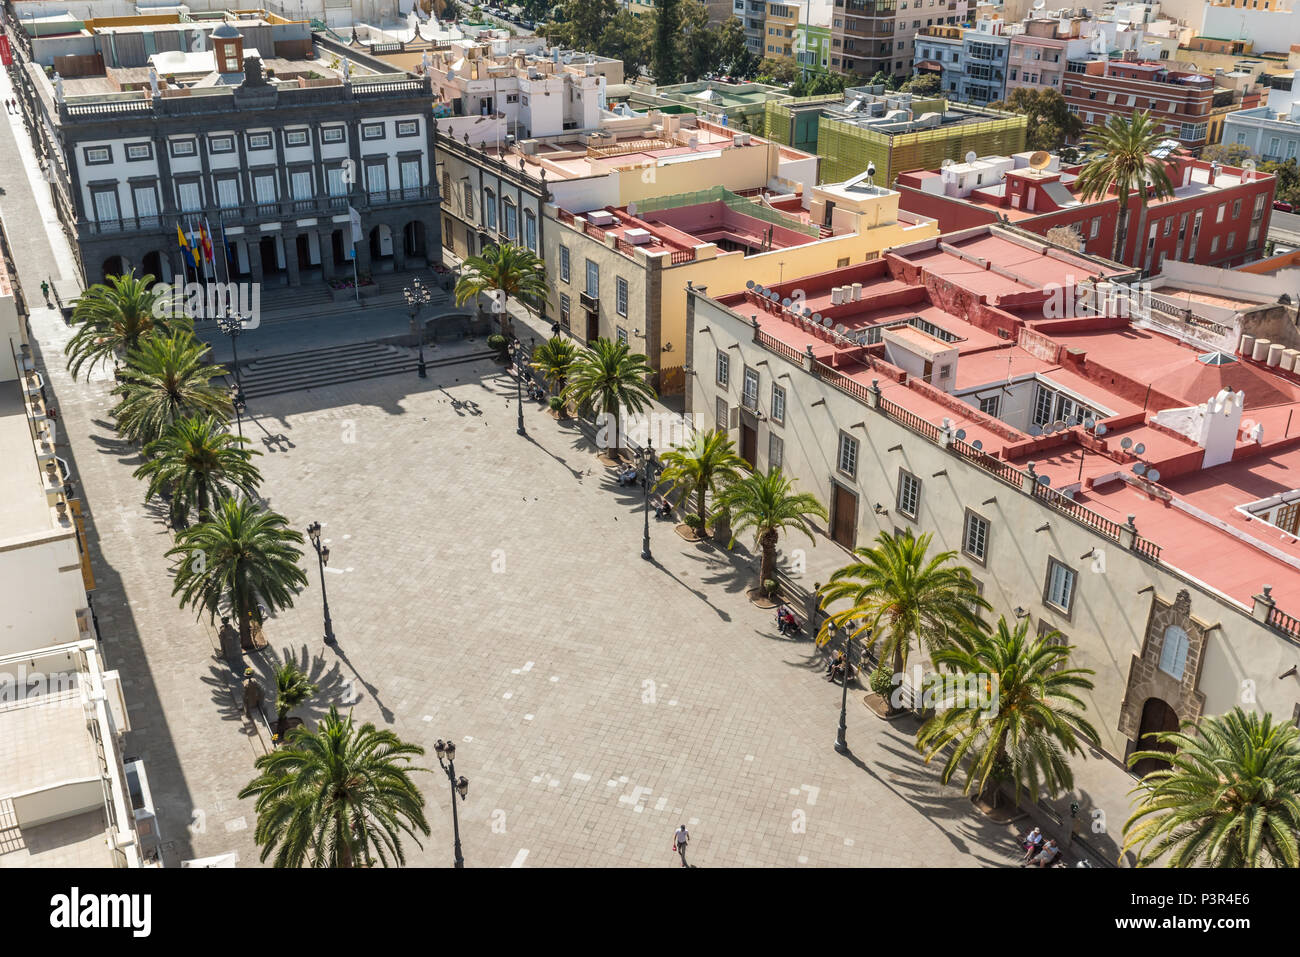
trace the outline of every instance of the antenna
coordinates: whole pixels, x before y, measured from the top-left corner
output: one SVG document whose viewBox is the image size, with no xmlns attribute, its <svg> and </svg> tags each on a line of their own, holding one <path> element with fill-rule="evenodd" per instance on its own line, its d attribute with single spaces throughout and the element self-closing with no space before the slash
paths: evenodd
<svg viewBox="0 0 1300 957">
<path fill-rule="evenodd" d="M 1158 482 L 1160 478 L 1160 474 L 1158 470 L 1154 469 L 1149 469 L 1146 476 L 1147 479 L 1152 482 Z"/>
<path fill-rule="evenodd" d="M 1147 470 L 1147 464 L 1142 462 L 1138 462 L 1133 465 L 1132 470 L 1136 475 L 1142 476 Z"/>
<path fill-rule="evenodd" d="M 1121 440 L 1120 444 L 1123 449 L 1127 451 L 1133 446 L 1133 441 L 1130 437 L 1126 437 Z"/>
<path fill-rule="evenodd" d="M 1045 487 L 1049 487 L 1051 483 L 1048 475 L 1044 474 L 1040 474 L 1037 478 L 1038 484 L 1039 484 Z"/>
<path fill-rule="evenodd" d="M 983 448 L 982 441 L 977 439 L 971 443 L 972 447 L 977 451 L 982 451 Z"/>
<path fill-rule="evenodd" d="M 1051 157 L 1049 153 L 1040 150 L 1033 153 L 1029 159 L 1029 166 L 1036 171 L 1040 171 L 1047 168 L 1051 163 Z"/>
<path fill-rule="evenodd" d="M 964 441 L 967 434 L 964 429 L 958 429 L 955 434 L 955 437 L 959 440 Z"/>
<path fill-rule="evenodd" d="M 1031 424 L 1029 427 L 1028 432 L 1032 437 L 1037 437 L 1043 434 L 1043 428 L 1038 424 Z"/>
<path fill-rule="evenodd" d="M 965 162 L 969 164 L 974 162 L 977 160 L 978 156 L 976 152 L 972 150 L 967 152 L 965 156 Z"/>
</svg>

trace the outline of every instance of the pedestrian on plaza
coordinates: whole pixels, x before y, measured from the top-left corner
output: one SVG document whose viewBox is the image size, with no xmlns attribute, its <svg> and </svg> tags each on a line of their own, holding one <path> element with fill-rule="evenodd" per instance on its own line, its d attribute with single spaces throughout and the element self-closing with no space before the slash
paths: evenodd
<svg viewBox="0 0 1300 957">
<path fill-rule="evenodd" d="M 1022 844 L 1025 852 L 1022 861 L 1022 866 L 1028 864 L 1039 854 L 1042 849 L 1044 838 L 1040 828 L 1036 825 L 1024 838 Z"/>
<path fill-rule="evenodd" d="M 8 113 L 12 114 L 12 100 L 6 98 L 5 103 L 6 109 Z"/>
<path fill-rule="evenodd" d="M 1048 839 L 1045 844 L 1042 850 L 1033 861 L 1033 865 L 1042 868 L 1050 867 L 1057 863 L 1061 853 L 1059 847 L 1054 839 Z"/>
<path fill-rule="evenodd" d="M 681 866 L 684 868 L 688 866 L 686 862 L 686 850 L 689 840 L 689 832 L 683 823 L 674 834 L 674 839 L 673 844 L 675 851 L 679 854 L 681 861 Z"/>
<path fill-rule="evenodd" d="M 49 305 L 49 295 L 50 287 L 48 281 L 43 280 L 41 283 L 41 288 L 44 299 L 47 305 Z"/>
</svg>

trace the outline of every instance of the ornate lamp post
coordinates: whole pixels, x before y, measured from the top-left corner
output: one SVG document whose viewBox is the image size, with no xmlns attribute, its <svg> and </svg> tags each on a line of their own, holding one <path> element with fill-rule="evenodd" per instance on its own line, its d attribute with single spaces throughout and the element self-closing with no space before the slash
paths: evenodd
<svg viewBox="0 0 1300 957">
<path fill-rule="evenodd" d="M 849 660 L 849 641 L 846 637 L 845 650 L 845 665 L 841 680 L 842 686 L 842 696 L 840 717 L 834 749 L 841 754 L 847 754 L 850 750 L 846 740 L 847 722 L 847 695 Z"/>
<path fill-rule="evenodd" d="M 307 528 L 308 535 L 317 554 L 322 592 L 324 619 L 324 635 L 323 640 L 326 645 L 334 645 L 335 641 L 323 574 L 328 561 L 330 551 L 328 545 L 321 545 L 321 526 L 319 522 L 313 522 Z"/>
<path fill-rule="evenodd" d="M 220 332 L 230 337 L 232 348 L 232 365 L 236 386 L 240 387 L 240 380 L 238 368 L 237 339 L 243 330 L 243 323 L 241 318 L 227 309 L 226 314 L 216 319 Z"/>
<path fill-rule="evenodd" d="M 457 801 L 466 798 L 469 785 L 468 779 L 463 776 L 457 778 L 454 768 L 454 759 L 456 752 L 456 745 L 450 740 L 445 742 L 439 738 L 435 745 L 435 751 L 441 766 L 448 778 L 452 792 L 452 806 L 454 837 L 454 868 L 464 868 L 458 825 Z"/>
<path fill-rule="evenodd" d="M 419 351 L 417 371 L 420 378 L 427 378 L 427 369 L 423 349 L 424 332 L 417 324 L 417 320 L 420 309 L 432 301 L 432 293 L 416 276 L 411 286 L 404 289 L 403 293 L 411 318 L 411 333 L 418 336 L 417 341 Z"/>
<path fill-rule="evenodd" d="M 237 418 L 237 429 L 239 437 L 242 441 L 242 415 L 246 408 L 246 401 L 243 396 L 242 391 L 238 385 L 231 388 L 231 396 L 232 406 Z"/>
<path fill-rule="evenodd" d="M 508 347 L 508 351 L 515 367 L 517 391 L 517 409 L 518 415 L 517 434 L 523 436 L 527 434 L 525 428 L 522 407 L 522 379 L 523 375 L 522 366 L 524 352 L 522 345 L 518 339 L 514 337 Z"/>
<path fill-rule="evenodd" d="M 638 454 L 644 461 L 643 481 L 643 515 L 644 519 L 643 546 L 641 557 L 645 560 L 652 560 L 649 529 L 649 492 L 652 484 L 658 475 L 658 464 L 654 456 L 654 449 L 649 444 Z"/>
</svg>

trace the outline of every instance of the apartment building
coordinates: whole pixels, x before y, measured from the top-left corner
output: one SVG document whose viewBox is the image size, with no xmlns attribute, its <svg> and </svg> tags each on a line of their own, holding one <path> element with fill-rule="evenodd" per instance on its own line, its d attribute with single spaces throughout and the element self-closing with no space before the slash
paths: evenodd
<svg viewBox="0 0 1300 957">
<path fill-rule="evenodd" d="M 874 163 L 878 182 L 891 184 L 898 173 L 921 166 L 937 165 L 945 159 L 958 159 L 970 152 L 1019 152 L 1024 146 L 1027 117 L 940 98 L 920 99 L 909 93 L 888 93 L 882 85 L 847 88 L 841 96 L 767 105 L 766 133 L 778 141 L 822 156 L 822 176 L 828 181 L 843 181 L 859 173 L 866 164 Z"/>
<path fill-rule="evenodd" d="M 1123 60 L 1097 59 L 1069 61 L 1062 91 L 1071 113 L 1078 115 L 1086 126 L 1104 123 L 1111 114 L 1131 115 L 1135 111 L 1146 112 L 1164 133 L 1192 150 L 1207 145 L 1215 83 L 1212 76 L 1172 69 L 1164 62 L 1138 60 L 1135 53 L 1126 53 Z"/>
<path fill-rule="evenodd" d="M 1035 90 L 1053 89 L 1059 92 L 1063 87 L 1067 64 L 1073 60 L 1084 59 L 1090 51 L 1101 45 L 1094 39 L 1104 35 L 1097 32 L 1090 32 L 1090 21 L 1080 17 L 1075 17 L 1066 21 L 1042 18 L 1028 18 L 1009 38 L 1008 59 L 1005 90 L 1008 97 L 1014 89 L 1023 88 Z"/>
<path fill-rule="evenodd" d="M 1063 227 L 1073 230 L 1082 249 L 1090 255 L 1110 258 L 1114 245 L 1117 215 L 1115 194 L 1088 200 L 1078 193 L 1078 167 L 1062 166 L 1054 156 L 1042 169 L 1031 166 L 1031 153 L 1014 156 L 989 156 L 930 170 L 904 172 L 897 180 L 904 210 L 937 219 L 944 233 L 1002 221 L 1044 237 L 1052 229 Z M 1144 210 L 1136 192 L 1130 197 L 1126 240 L 1118 261 L 1149 273 L 1159 272 L 1167 259 L 1214 266 L 1236 266 L 1260 258 L 1267 235 L 1276 178 L 1257 170 L 1223 166 L 1195 159 L 1170 140 L 1163 148 L 1166 171 L 1175 188 L 1172 198 L 1149 199 Z"/>
<path fill-rule="evenodd" d="M 356 267 L 363 272 L 401 269 L 435 260 L 441 249 L 433 168 L 432 86 L 427 76 L 418 79 L 310 31 L 309 25 L 235 14 L 204 21 L 116 25 L 77 39 L 95 44 L 95 54 L 55 54 L 51 79 L 39 63 L 26 62 L 28 109 L 44 135 L 47 169 L 63 224 L 77 244 L 81 271 L 87 283 L 132 269 L 169 281 L 195 269 L 177 242 L 178 227 L 194 236 L 205 229 L 217 254 L 202 270 L 219 278 L 296 285 L 353 272 L 349 206 L 360 214 L 362 240 L 355 247 Z"/>
<path fill-rule="evenodd" d="M 963 75 L 962 54 L 964 29 L 957 26 L 936 26 L 923 28 L 915 37 L 915 58 L 914 71 L 919 74 L 927 72 L 939 78 L 941 93 L 958 98 Z"/>
<path fill-rule="evenodd" d="M 974 28 L 963 31 L 961 60 L 963 70 L 958 92 L 959 99 L 974 104 L 986 104 L 1001 100 L 1004 96 L 1009 69 L 1010 38 L 1004 31 L 1004 21 L 995 17 L 986 17 L 977 21 Z"/>
<path fill-rule="evenodd" d="M 839 72 L 869 77 L 881 71 L 887 75 L 909 76 L 918 57 L 914 42 L 918 33 L 928 27 L 959 24 L 965 21 L 972 6 L 967 0 L 836 0 L 832 13 L 831 67 Z"/>
<path fill-rule="evenodd" d="M 816 186 L 818 158 L 748 134 L 737 134 L 704 121 L 676 127 L 677 117 L 664 117 L 654 139 L 589 140 L 585 152 L 538 151 L 537 162 L 545 167 L 552 200 L 546 211 L 544 255 L 555 292 L 547 310 L 569 334 L 587 343 L 599 337 L 628 342 L 649 357 L 661 393 L 680 393 L 683 383 L 685 289 L 688 282 L 719 288 L 743 288 L 747 281 L 774 282 L 793 272 L 813 270 L 823 263 L 866 261 L 893 245 L 937 231 L 932 221 L 898 212 L 897 195 L 863 175 L 838 184 Z"/>
<path fill-rule="evenodd" d="M 1107 295 L 1133 278 L 1105 261 L 1052 247 L 1013 228 L 984 226 L 890 250 L 882 259 L 725 295 L 695 287 L 687 305 L 687 409 L 727 432 L 759 468 L 779 467 L 829 506 L 828 536 L 845 548 L 868 544 L 879 533 L 906 530 L 933 535 L 933 550 L 952 550 L 970 567 L 996 617 L 1028 622 L 1032 632 L 1058 631 L 1072 647 L 1071 665 L 1094 671 L 1085 702 L 1105 753 L 1122 762 L 1147 734 L 1235 707 L 1250 686 L 1250 706 L 1289 718 L 1300 700 L 1292 669 L 1300 663 L 1300 620 L 1290 614 L 1300 603 L 1300 545 L 1286 532 L 1300 511 L 1277 503 L 1294 494 L 1295 438 L 1286 436 L 1283 422 L 1300 399 L 1300 378 L 1240 354 L 1201 351 L 1193 323 L 1181 323 L 1185 340 L 1132 323 L 1108 308 Z M 1080 306 L 1060 318 L 1062 289 Z M 799 311 L 783 305 L 797 288 L 802 294 Z"/>
<path fill-rule="evenodd" d="M 1260 159 L 1284 162 L 1296 157 L 1300 151 L 1300 100 L 1291 100 L 1286 110 L 1280 112 L 1273 107 L 1274 100 L 1270 98 L 1269 105 L 1246 109 L 1227 114 L 1224 118 L 1223 143 L 1247 146 Z"/>
</svg>

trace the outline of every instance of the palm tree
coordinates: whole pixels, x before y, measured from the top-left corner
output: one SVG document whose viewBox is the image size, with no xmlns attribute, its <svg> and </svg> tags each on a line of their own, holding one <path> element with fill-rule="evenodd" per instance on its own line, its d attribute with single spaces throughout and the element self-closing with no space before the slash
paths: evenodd
<svg viewBox="0 0 1300 957">
<path fill-rule="evenodd" d="M 1167 136 L 1146 114 L 1135 110 L 1130 119 L 1118 114 L 1110 114 L 1104 123 L 1093 127 L 1084 138 L 1084 146 L 1091 151 L 1099 151 L 1103 154 L 1090 161 L 1079 174 L 1077 185 L 1083 198 L 1090 201 L 1105 197 L 1112 186 L 1116 189 L 1117 220 L 1111 260 L 1122 262 L 1127 238 L 1130 194 L 1136 191 L 1143 219 L 1148 206 L 1148 187 L 1154 190 L 1154 199 L 1173 197 L 1174 188 L 1168 177 L 1163 160 L 1151 154 Z"/>
<path fill-rule="evenodd" d="M 835 571 L 821 590 L 823 608 L 845 598 L 850 606 L 829 616 L 817 639 L 823 643 L 829 639 L 832 628 L 850 628 L 849 640 L 863 637 L 867 649 L 880 644 L 882 658 L 892 655 L 895 686 L 888 706 L 893 710 L 914 637 L 926 651 L 934 652 L 959 636 L 984 628 L 979 612 L 988 608 L 968 568 L 953 563 L 957 553 L 949 551 L 927 558 L 931 537 L 928 533 L 915 538 L 909 528 L 901 534 L 879 533 L 874 546 L 855 549 L 858 560 Z"/>
<path fill-rule="evenodd" d="M 122 382 L 113 392 L 123 398 L 114 410 L 120 432 L 126 437 L 146 445 L 158 438 L 173 422 L 190 415 L 215 415 L 225 422 L 232 408 L 229 394 L 211 383 L 212 379 L 225 374 L 223 367 L 206 364 L 202 359 L 210 349 L 187 331 L 178 331 L 166 337 L 147 336 L 127 356 L 127 364 L 122 374 Z"/>
<path fill-rule="evenodd" d="M 171 424 L 161 437 L 148 444 L 144 450 L 149 460 L 135 471 L 134 478 L 150 480 L 145 496 L 147 501 L 167 490 L 171 494 L 173 521 L 183 522 L 188 520 L 191 509 L 195 509 L 199 521 L 208 521 L 210 503 L 237 490 L 251 496 L 262 478 L 250 459 L 261 452 L 245 448 L 247 440 L 230 435 L 216 417 L 210 415 L 205 417 L 189 416 Z"/>
<path fill-rule="evenodd" d="M 298 564 L 303 554 L 294 546 L 303 542 L 302 534 L 288 528 L 284 516 L 260 508 L 248 499 L 222 499 L 211 519 L 178 532 L 175 545 L 166 555 L 179 557 L 172 595 L 181 595 L 181 605 L 206 610 L 214 622 L 223 603 L 231 608 L 238 623 L 240 639 L 246 644 L 251 636 L 251 622 L 260 602 L 272 611 L 292 606 L 294 593 L 306 584 L 307 578 Z M 226 654 L 234 660 L 240 656 L 237 649 L 226 648 Z"/>
<path fill-rule="evenodd" d="M 300 726 L 289 733 L 288 745 L 256 759 L 255 767 L 262 773 L 239 792 L 240 799 L 255 795 L 258 820 L 254 839 L 263 847 L 262 862 L 275 852 L 274 866 L 347 868 L 370 865 L 376 855 L 383 866 L 406 863 L 400 836 L 431 833 L 423 812 L 425 801 L 409 772 L 426 770 L 409 766 L 412 759 L 424 755 L 424 748 L 401 740 L 393 731 L 379 730 L 370 722 L 355 730 L 350 713 L 345 720 L 333 706 L 314 732 Z"/>
<path fill-rule="evenodd" d="M 193 329 L 191 320 L 183 314 L 172 317 L 166 303 L 152 289 L 155 277 L 149 274 L 137 279 L 132 270 L 124 275 L 107 277 L 107 283 L 93 285 L 81 295 L 73 312 L 72 322 L 81 326 L 65 346 L 69 372 L 75 380 L 83 366 L 93 367 L 102 361 L 117 360 L 138 346 L 145 337 L 155 333 L 165 335 Z"/>
<path fill-rule="evenodd" d="M 284 739 L 289 712 L 307 700 L 319 690 L 309 679 L 308 675 L 304 672 L 292 661 L 285 661 L 276 672 L 276 701 L 277 719 L 276 734 L 280 741 Z"/>
<path fill-rule="evenodd" d="M 660 483 L 668 485 L 686 501 L 694 495 L 701 529 L 705 527 L 708 518 L 706 496 L 713 492 L 716 498 L 720 489 L 739 479 L 749 468 L 748 463 L 735 452 L 733 443 L 724 431 L 714 430 L 704 433 L 697 433 L 690 445 L 675 448 L 662 456 L 665 466 Z"/>
<path fill-rule="evenodd" d="M 1035 802 L 1043 791 L 1051 797 L 1074 786 L 1067 755 L 1083 754 L 1080 737 L 1096 744 L 1099 735 L 1081 714 L 1087 709 L 1077 692 L 1092 690 L 1091 670 L 1065 668 L 1071 649 L 1054 630 L 1035 637 L 1028 634 L 1028 619 L 1020 619 L 1012 629 L 1001 616 L 992 632 L 980 630 L 956 636 L 952 645 L 935 650 L 932 657 L 935 666 L 946 666 L 952 671 L 938 676 L 943 691 L 934 705 L 938 712 L 918 730 L 917 749 L 926 752 L 927 763 L 942 752 L 948 752 L 941 779 L 947 785 L 957 770 L 964 767 L 966 795 L 977 789 L 981 797 L 996 804 L 1001 781 L 1014 780 L 1017 804 L 1023 791 Z"/>
<path fill-rule="evenodd" d="M 1147 757 L 1170 762 L 1170 767 L 1147 774 L 1134 791 L 1143 795 L 1124 827 L 1125 849 L 1138 848 L 1138 866 L 1251 868 L 1258 867 L 1300 867 L 1297 836 L 1300 832 L 1300 731 L 1294 724 L 1237 708 L 1223 715 L 1203 718 L 1180 731 L 1156 733 L 1156 739 L 1177 749 L 1175 753 L 1153 750 L 1135 752 L 1129 759 L 1130 766 Z"/>
<path fill-rule="evenodd" d="M 570 372 L 578 354 L 578 350 L 572 341 L 559 336 L 555 336 L 538 345 L 533 351 L 531 366 L 543 375 L 550 385 L 553 391 L 558 394 L 564 390 Z"/>
<path fill-rule="evenodd" d="M 750 528 L 754 530 L 756 543 L 761 551 L 759 586 L 763 590 L 774 575 L 776 546 L 783 531 L 793 529 L 803 532 L 815 543 L 810 515 L 826 520 L 828 516 L 826 509 L 814 495 L 795 491 L 793 480 L 786 478 L 779 467 L 765 473 L 753 472 L 733 482 L 717 498 L 717 506 L 730 512 L 733 524 L 732 543 L 741 532 Z"/>
<path fill-rule="evenodd" d="M 479 255 L 469 257 L 463 261 L 461 276 L 457 282 L 454 292 L 456 305 L 461 305 L 470 299 L 489 292 L 494 298 L 494 309 L 499 315 L 502 335 L 508 332 L 505 298 L 533 297 L 543 301 L 550 295 L 544 260 L 527 248 L 507 242 L 489 247 Z"/>
<path fill-rule="evenodd" d="M 627 343 L 615 343 L 603 338 L 597 338 L 589 349 L 583 350 L 573 362 L 562 398 L 573 401 L 577 407 L 606 415 L 613 425 L 613 440 L 607 448 L 619 449 L 619 417 L 623 411 L 640 413 L 657 395 L 646 379 L 654 373 L 645 355 L 630 353 Z"/>
</svg>

